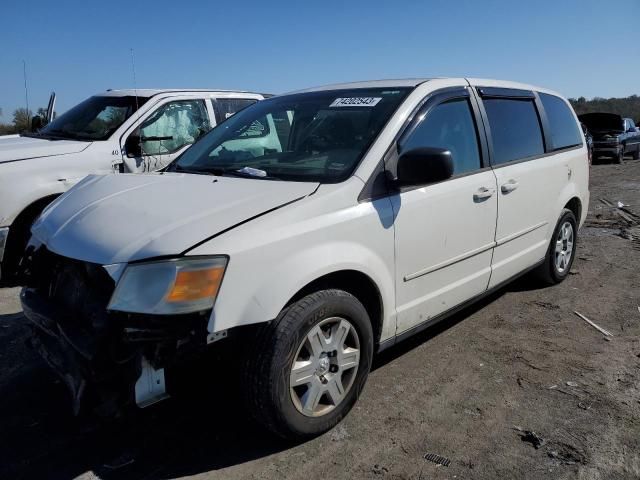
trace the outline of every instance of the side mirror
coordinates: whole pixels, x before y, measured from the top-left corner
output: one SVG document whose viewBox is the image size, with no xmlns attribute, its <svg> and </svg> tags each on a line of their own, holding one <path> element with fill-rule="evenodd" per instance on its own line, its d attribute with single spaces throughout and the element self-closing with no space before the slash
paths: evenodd
<svg viewBox="0 0 640 480">
<path fill-rule="evenodd" d="M 397 174 L 396 183 L 400 186 L 412 186 L 423 185 L 443 181 L 449 178 L 453 175 L 454 167 L 452 155 L 449 150 L 438 148 L 423 147 L 409 150 L 400 154 L 397 165 Z"/>
<path fill-rule="evenodd" d="M 40 115 L 37 115 L 32 117 L 31 122 L 31 130 L 32 132 L 36 132 L 38 131 L 45 126 L 45 123 Z"/>
<path fill-rule="evenodd" d="M 127 139 L 125 143 L 125 149 L 127 157 L 131 158 L 142 157 L 141 138 L 137 132 L 133 132 Z"/>
</svg>

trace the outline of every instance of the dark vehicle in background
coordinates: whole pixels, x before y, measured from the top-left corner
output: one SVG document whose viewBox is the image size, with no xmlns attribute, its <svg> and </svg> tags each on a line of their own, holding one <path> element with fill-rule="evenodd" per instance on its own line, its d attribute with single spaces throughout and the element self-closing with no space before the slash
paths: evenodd
<svg viewBox="0 0 640 480">
<path fill-rule="evenodd" d="M 633 159 L 640 159 L 640 133 L 637 129 L 634 122 L 629 118 L 624 118 L 616 114 L 598 112 L 579 115 L 579 119 L 587 128 L 593 137 L 593 158 L 597 160 L 602 157 L 609 157 L 615 159 L 617 163 L 623 163 L 625 155 L 631 155 Z"/>
<path fill-rule="evenodd" d="M 593 157 L 593 137 L 584 123 L 580 123 L 581 128 L 584 136 L 587 147 L 589 164 L 591 165 Z"/>
</svg>

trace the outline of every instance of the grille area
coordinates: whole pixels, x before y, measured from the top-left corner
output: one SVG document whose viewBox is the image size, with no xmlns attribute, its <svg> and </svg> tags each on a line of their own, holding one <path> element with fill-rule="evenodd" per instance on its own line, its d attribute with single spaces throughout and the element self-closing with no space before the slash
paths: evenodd
<svg viewBox="0 0 640 480">
<path fill-rule="evenodd" d="M 27 286 L 31 288 L 41 297 L 51 302 L 65 312 L 65 316 L 78 327 L 99 333 L 110 326 L 109 318 L 106 307 L 115 288 L 115 283 L 104 269 L 99 265 L 67 258 L 53 253 L 42 246 L 32 252 L 30 250 L 25 257 L 24 273 Z"/>
<path fill-rule="evenodd" d="M 23 309 L 33 326 L 33 345 L 45 360 L 59 375 L 71 392 L 74 413 L 79 413 L 81 404 L 87 403 L 86 397 L 93 397 L 93 408 L 106 415 L 113 415 L 135 404 L 134 386 L 140 374 L 143 355 L 155 369 L 176 367 L 183 361 L 202 351 L 206 346 L 206 326 L 210 312 L 170 316 L 142 315 L 107 311 L 106 307 L 115 289 L 115 283 L 101 265 L 66 258 L 49 251 L 43 246 L 30 246 L 23 261 L 22 275 L 26 285 L 21 295 Z"/>
</svg>

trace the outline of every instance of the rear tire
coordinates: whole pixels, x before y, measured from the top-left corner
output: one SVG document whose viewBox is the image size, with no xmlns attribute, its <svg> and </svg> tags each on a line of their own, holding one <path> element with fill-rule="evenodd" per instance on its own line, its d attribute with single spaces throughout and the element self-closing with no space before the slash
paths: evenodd
<svg viewBox="0 0 640 480">
<path fill-rule="evenodd" d="M 373 333 L 370 319 L 363 305 L 352 295 L 344 291 L 332 289 L 312 293 L 285 308 L 274 321 L 259 328 L 247 351 L 244 385 L 247 407 L 253 418 L 274 433 L 284 438 L 298 440 L 319 435 L 334 427 L 350 410 L 357 400 L 365 384 L 371 365 L 373 350 Z"/>
<path fill-rule="evenodd" d="M 634 160 L 639 160 L 640 158 L 640 142 L 637 146 L 636 150 L 633 155 L 632 158 Z"/>
<path fill-rule="evenodd" d="M 568 275 L 575 257 L 577 242 L 577 222 L 575 216 L 571 210 L 564 208 L 555 228 L 543 263 L 534 272 L 541 282 L 547 285 L 553 285 L 562 282 Z"/>
</svg>

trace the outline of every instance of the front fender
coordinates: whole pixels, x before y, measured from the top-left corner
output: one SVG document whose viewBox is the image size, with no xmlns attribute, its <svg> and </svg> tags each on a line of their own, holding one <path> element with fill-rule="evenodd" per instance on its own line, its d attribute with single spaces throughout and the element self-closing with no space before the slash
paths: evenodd
<svg viewBox="0 0 640 480">
<path fill-rule="evenodd" d="M 209 324 L 209 332 L 216 332 L 237 326 L 265 322 L 274 319 L 293 297 L 308 284 L 328 274 L 343 271 L 355 271 L 367 276 L 376 285 L 381 297 L 384 316 L 382 322 L 381 341 L 395 334 L 395 300 L 394 237 L 391 202 L 387 199 L 335 207 L 343 202 L 339 193 L 334 196 L 330 194 L 318 194 L 246 224 L 189 252 L 189 255 L 227 254 L 230 259 Z M 347 204 L 354 196 L 353 192 L 349 192 Z M 339 185 L 334 187 L 325 187 L 325 192 L 330 188 L 345 188 Z"/>
<path fill-rule="evenodd" d="M 258 323 L 276 318 L 279 313 L 296 294 L 307 285 L 328 274 L 343 271 L 356 271 L 369 277 L 376 285 L 380 293 L 385 314 L 381 339 L 384 340 L 395 333 L 392 310 L 394 292 L 393 273 L 383 258 L 363 245 L 347 242 L 332 242 L 323 245 L 319 245 L 296 252 L 258 271 L 254 270 L 255 279 L 249 280 L 241 278 L 244 270 L 233 258 L 230 262 L 228 276 L 225 276 L 219 298 L 209 324 L 209 332 L 215 332 L 237 326 Z M 235 274 L 234 267 L 238 269 Z"/>
<path fill-rule="evenodd" d="M 15 175 L 17 176 L 7 175 L 3 174 L 0 183 L 0 226 L 11 226 L 20 213 L 24 211 L 27 207 L 44 198 L 57 196 L 65 192 L 68 187 L 64 182 L 58 181 L 45 181 L 41 180 L 35 182 L 28 176 Z"/>
</svg>

